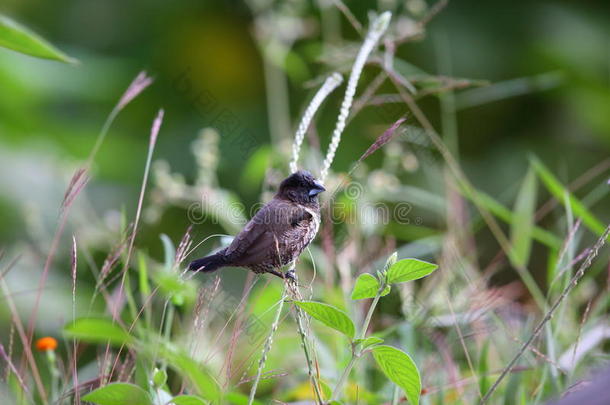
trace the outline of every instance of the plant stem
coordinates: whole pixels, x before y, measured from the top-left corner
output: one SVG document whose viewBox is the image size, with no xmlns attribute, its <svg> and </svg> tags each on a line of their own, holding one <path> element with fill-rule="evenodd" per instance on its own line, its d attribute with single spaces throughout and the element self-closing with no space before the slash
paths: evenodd
<svg viewBox="0 0 610 405">
<path fill-rule="evenodd" d="M 502 381 L 512 370 L 520 358 L 530 345 L 540 333 L 543 328 L 550 320 L 557 309 L 563 301 L 584 275 L 586 270 L 592 265 L 593 261 L 597 256 L 600 250 L 606 242 L 610 233 L 610 224 L 605 230 L 601 237 L 596 242 L 583 262 L 568 284 L 537 326 L 535 328 L 533 332 L 527 340 L 522 345 L 518 352 L 504 369 L 498 378 L 480 401 L 479 405 L 483 405 L 487 403 L 494 392 Z"/>
<path fill-rule="evenodd" d="M 303 350 L 306 360 L 308 368 L 308 374 L 309 374 L 316 398 L 318 404 L 324 404 L 322 397 L 321 391 L 313 366 L 312 354 L 316 353 L 310 353 L 310 349 L 308 345 L 307 333 L 304 324 L 305 316 L 300 307 L 295 305 L 295 315 L 299 336 L 300 336 Z M 287 285 L 290 289 L 291 294 L 293 299 L 299 300 L 302 299 L 298 287 L 298 283 L 295 281 L 287 281 Z"/>
<path fill-rule="evenodd" d="M 377 293 L 369 309 L 363 324 L 359 338 L 364 339 L 366 335 L 366 330 L 367 332 L 374 311 L 380 298 L 384 288 L 385 288 L 385 284 L 384 284 Z"/>
<path fill-rule="evenodd" d="M 267 355 L 271 348 L 273 341 L 273 337 L 279 325 L 279 321 L 282 311 L 284 303 L 286 296 L 287 287 L 285 287 L 281 297 L 269 335 L 265 343 L 258 366 L 257 374 L 251 388 L 249 396 L 248 405 L 252 404 L 254 400 L 258 384 L 260 380 L 262 373 L 263 368 L 267 358 Z"/>
<path fill-rule="evenodd" d="M 348 364 L 342 373 L 332 394 L 331 400 L 336 400 L 342 389 L 348 377 L 358 358 L 360 358 L 363 353 L 363 351 L 356 346 L 358 345 L 353 345 L 352 352 L 352 356 Z M 383 282 L 379 289 L 370 306 L 364 321 L 359 335 L 356 339 L 364 339 L 370 323 L 373 313 L 386 286 L 385 282 Z"/>
<path fill-rule="evenodd" d="M 332 163 L 341 138 L 342 133 L 346 125 L 346 121 L 348 117 L 356 90 L 357 85 L 365 63 L 369 56 L 388 27 L 391 17 L 391 13 L 386 11 L 380 15 L 372 22 L 366 37 L 358 53 L 351 70 L 345 93 L 337 120 L 319 178 L 323 183 L 325 179 Z"/>
</svg>

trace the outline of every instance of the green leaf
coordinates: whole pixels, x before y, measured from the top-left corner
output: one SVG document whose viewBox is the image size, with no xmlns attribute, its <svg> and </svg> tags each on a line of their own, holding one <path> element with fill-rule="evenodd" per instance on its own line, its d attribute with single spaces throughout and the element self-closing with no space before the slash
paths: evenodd
<svg viewBox="0 0 610 405">
<path fill-rule="evenodd" d="M 370 298 L 374 298 L 376 295 L 380 287 L 379 281 L 372 275 L 368 273 L 363 273 L 357 278 L 352 294 L 351 299 L 356 300 Z M 387 284 L 380 296 L 386 296 L 391 290 L 391 286 Z"/>
<path fill-rule="evenodd" d="M 467 193 L 462 194 L 474 201 L 475 200 L 492 214 L 504 222 L 510 224 L 514 224 L 514 218 L 511 211 L 492 197 L 481 191 L 473 190 L 473 197 Z M 532 237 L 538 241 L 553 249 L 557 250 L 561 248 L 563 241 L 552 233 L 542 228 L 535 226 L 532 232 Z"/>
<path fill-rule="evenodd" d="M 170 299 L 174 305 L 181 306 L 186 302 L 191 302 L 195 300 L 197 292 L 192 282 L 187 281 L 181 278 L 180 274 L 174 271 L 166 271 L 164 270 L 154 274 L 153 279 L 159 288 L 159 290 L 165 298 Z"/>
<path fill-rule="evenodd" d="M 437 265 L 416 259 L 404 259 L 397 262 L 388 269 L 387 276 L 387 281 L 389 284 L 405 282 L 415 280 L 426 276 L 438 268 Z"/>
<path fill-rule="evenodd" d="M 152 381 L 155 387 L 163 387 L 167 381 L 167 374 L 165 370 L 161 369 L 155 369 Z"/>
<path fill-rule="evenodd" d="M 593 232 L 601 236 L 605 230 L 605 226 L 586 208 L 584 204 L 571 194 L 558 180 L 549 169 L 544 166 L 537 158 L 531 158 L 531 162 L 539 177 L 545 186 L 554 197 L 561 203 L 565 205 L 569 204 L 575 215 L 582 220 L 585 225 Z"/>
<path fill-rule="evenodd" d="M 192 395 L 181 395 L 173 398 L 169 403 L 169 404 L 178 405 L 205 405 L 208 403 L 199 397 Z"/>
<path fill-rule="evenodd" d="M 383 339 L 376 337 L 367 337 L 369 338 L 361 339 L 357 339 L 353 342 L 356 344 L 361 344 L 363 349 L 369 348 L 372 346 L 383 343 L 384 341 Z"/>
<path fill-rule="evenodd" d="M 76 63 L 77 61 L 60 51 L 41 37 L 20 24 L 12 20 L 5 16 L 0 15 L 0 47 L 4 47 L 25 54 L 40 58 L 55 60 L 68 63 Z"/>
<path fill-rule="evenodd" d="M 138 252 L 138 261 L 139 283 L 139 289 L 142 297 L 148 297 L 151 291 L 149 282 L 148 277 L 148 273 L 146 261 L 146 258 L 142 252 Z"/>
<path fill-rule="evenodd" d="M 213 377 L 208 372 L 204 367 L 186 355 L 172 352 L 162 349 L 159 354 L 164 357 L 172 368 L 178 373 L 188 378 L 194 385 L 198 394 L 203 398 L 216 404 L 220 403 L 221 397 L 221 390 L 219 385 Z"/>
<path fill-rule="evenodd" d="M 175 250 L 173 243 L 169 237 L 165 234 L 161 234 L 160 236 L 163 246 L 164 253 L 165 269 L 168 272 L 172 270 L 174 264 L 176 251 Z"/>
<path fill-rule="evenodd" d="M 318 302 L 308 301 L 295 301 L 296 306 L 297 305 L 314 318 L 320 321 L 330 327 L 346 335 L 351 339 L 353 339 L 355 332 L 355 328 L 351 319 L 342 311 L 330 305 Z"/>
<path fill-rule="evenodd" d="M 364 273 L 359 276 L 356 281 L 351 297 L 352 300 L 357 300 L 362 299 L 371 298 L 375 297 L 380 287 L 379 281 L 372 275 L 368 273 Z"/>
<path fill-rule="evenodd" d="M 235 405 L 247 405 L 249 404 L 249 400 L 248 396 L 238 392 L 231 392 L 227 394 L 225 398 L 227 402 L 232 404 Z M 263 403 L 257 400 L 253 400 L 252 405 L 263 405 Z"/>
<path fill-rule="evenodd" d="M 127 344 L 133 341 L 133 337 L 121 327 L 109 319 L 103 318 L 81 318 L 72 322 L 64 327 L 64 332 L 67 336 L 91 343 L 104 343 L 108 342 L 114 345 L 120 345 Z"/>
<path fill-rule="evenodd" d="M 395 252 L 391 255 L 390 255 L 385 264 L 384 267 L 383 271 L 386 272 L 388 271 L 390 267 L 394 265 L 397 261 L 398 257 L 398 253 L 396 252 Z"/>
<path fill-rule="evenodd" d="M 411 405 L 418 405 L 421 392 L 421 381 L 419 372 L 415 364 L 409 355 L 400 350 L 390 346 L 377 346 L 372 349 L 372 353 L 377 363 L 383 372 L 390 380 L 403 389 L 410 404 Z"/>
<path fill-rule="evenodd" d="M 516 201 L 514 209 L 513 220 L 510 233 L 511 243 L 512 248 L 510 254 L 510 261 L 517 267 L 523 267 L 528 263 L 530 255 L 532 242 L 532 234 L 534 226 L 534 216 L 536 204 L 536 191 L 537 185 L 535 172 L 530 168 L 527 173 L 520 188 Z"/>
<path fill-rule="evenodd" d="M 148 393 L 141 388 L 135 385 L 126 383 L 112 383 L 97 389 L 87 394 L 81 398 L 84 401 L 92 402 L 101 405 L 123 405 L 127 404 L 134 405 L 149 405 L 153 403 Z"/>
<path fill-rule="evenodd" d="M 480 354 L 479 354 L 477 371 L 478 377 L 479 391 L 482 393 L 486 393 L 489 388 L 489 377 L 490 373 L 489 371 L 488 364 L 489 340 L 484 342 L 483 347 Z"/>
</svg>

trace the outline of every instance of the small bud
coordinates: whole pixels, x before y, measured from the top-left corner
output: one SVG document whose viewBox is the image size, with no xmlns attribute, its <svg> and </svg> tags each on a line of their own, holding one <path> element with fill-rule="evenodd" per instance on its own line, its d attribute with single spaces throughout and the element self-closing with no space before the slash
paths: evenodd
<svg viewBox="0 0 610 405">
<path fill-rule="evenodd" d="M 397 252 L 394 252 L 387 260 L 385 265 L 384 267 L 384 271 L 387 272 L 391 266 L 395 264 L 397 261 Z"/>
<path fill-rule="evenodd" d="M 389 23 L 391 19 L 392 14 L 388 10 L 380 15 L 373 21 L 372 25 L 372 29 L 376 32 L 381 33 L 385 32 L 389 25 Z"/>
<path fill-rule="evenodd" d="M 158 388 L 164 386 L 167 380 L 167 374 L 165 370 L 163 370 L 155 369 L 153 377 L 153 385 Z"/>
</svg>

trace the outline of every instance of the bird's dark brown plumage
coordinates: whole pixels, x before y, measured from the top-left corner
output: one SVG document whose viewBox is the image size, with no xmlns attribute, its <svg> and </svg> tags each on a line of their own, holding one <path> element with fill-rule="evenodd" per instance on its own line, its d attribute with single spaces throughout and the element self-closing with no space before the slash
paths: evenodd
<svg viewBox="0 0 610 405">
<path fill-rule="evenodd" d="M 189 266 L 190 270 L 197 271 L 210 272 L 226 266 L 245 267 L 257 273 L 269 272 L 280 277 L 285 277 L 278 269 L 295 261 L 314 238 L 318 230 L 320 219 L 319 203 L 317 195 L 326 189 L 308 172 L 300 171 L 289 176 L 281 183 L 278 191 L 272 200 L 262 207 L 257 213 L 246 225 L 229 246 L 212 255 L 193 261 Z"/>
</svg>

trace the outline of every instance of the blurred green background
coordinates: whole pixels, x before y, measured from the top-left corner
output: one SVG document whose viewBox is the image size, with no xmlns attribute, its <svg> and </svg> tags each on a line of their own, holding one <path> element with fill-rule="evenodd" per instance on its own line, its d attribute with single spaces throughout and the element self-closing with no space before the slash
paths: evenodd
<svg viewBox="0 0 610 405">
<path fill-rule="evenodd" d="M 264 199 L 287 171 L 291 142 L 301 114 L 325 76 L 338 69 L 346 78 L 362 37 L 331 0 L 306 1 L 82 0 L 2 0 L 0 12 L 33 30 L 81 63 L 73 65 L 33 58 L 0 47 L 0 251 L 4 253 L 2 270 L 12 258 L 20 258 L 5 278 L 22 317 L 28 320 L 44 263 L 50 251 L 65 190 L 76 169 L 86 160 L 109 113 L 137 73 L 145 69 L 156 81 L 119 114 L 93 164 L 91 181 L 73 207 L 45 288 L 35 332 L 57 335 L 71 315 L 71 303 L 79 302 L 78 314 L 104 313 L 97 271 L 123 238 L 126 223 L 134 219 L 145 164 L 151 123 L 159 108 L 166 109 L 132 258 L 156 259 L 151 271 L 155 278 L 170 244 L 158 238 L 165 233 L 176 246 L 191 223 L 188 207 L 203 195 L 215 196 L 223 206 L 237 200 L 246 208 L 231 220 L 248 218 L 248 208 Z M 533 154 L 565 185 L 576 184 L 575 194 L 603 225 L 610 222 L 610 10 L 609 1 L 530 1 L 514 2 L 454 0 L 430 20 L 422 36 L 397 48 L 394 68 L 418 86 L 418 104 L 436 128 L 475 188 L 498 199 L 509 213 L 499 221 L 504 232 L 519 230 L 506 224 Z M 329 227 L 326 218 L 320 236 L 300 265 L 302 279 L 310 280 L 315 265 L 324 300 L 343 307 L 340 286 L 346 298 L 356 273 L 373 270 L 391 251 L 440 263 L 441 272 L 420 290 L 433 315 L 446 315 L 446 298 L 467 309 L 486 288 L 470 285 L 470 269 L 492 290 L 496 287 L 517 290 L 510 282 L 519 279 L 514 265 L 501 257 L 499 246 L 473 206 L 457 197 L 455 183 L 439 154 L 431 148 L 412 113 L 401 103 L 365 107 L 347 126 L 329 180 L 350 176 L 365 188 L 357 203 L 410 204 L 409 223 L 369 224 L 360 216 L 352 223 Z M 558 241 L 552 250 L 537 240 L 525 259 L 528 269 L 550 299 L 558 292 L 547 287 L 562 263 L 556 255 L 573 222 L 570 210 L 544 203 L 555 198 L 541 182 L 535 189 L 535 207 L 551 207 L 537 224 Z M 392 10 L 394 17 L 388 36 L 409 32 L 438 3 L 422 0 L 344 1 L 356 20 L 367 28 L 369 10 Z M 330 138 L 345 89 L 345 84 L 325 102 L 305 143 L 302 164 L 316 174 Z M 603 297 L 607 260 L 598 260 L 581 293 L 567 306 L 574 314 L 572 324 L 555 318 L 568 346 L 585 323 L 577 314 L 599 292 Z M 397 119 L 407 113 L 409 129 L 365 161 L 358 171 L 346 175 L 359 156 Z M 409 321 L 395 315 L 401 310 L 397 291 L 379 307 L 401 336 L 401 345 L 416 347 Z M 254 313 L 261 314 L 280 297 L 278 280 L 262 277 L 268 283 L 253 290 Z M 194 243 L 213 233 L 234 234 L 241 226 L 222 217 L 219 225 L 207 221 L 194 227 Z M 72 234 L 78 241 L 79 274 L 75 300 L 71 301 L 70 252 Z M 247 272 L 221 272 L 226 289 L 240 297 Z M 189 302 L 183 314 L 187 325 L 199 284 L 213 279 L 199 274 L 189 285 Z M 524 288 L 497 305 L 503 308 L 518 302 L 531 309 L 531 297 Z M 381 69 L 373 62 L 366 66 L 356 95 L 360 95 Z M 589 245 L 597 237 L 584 224 L 569 249 Z M 435 94 L 446 83 L 435 75 L 465 79 L 463 89 Z M 289 349 L 275 351 L 276 364 L 297 347 L 292 333 L 283 342 Z M 375 94 L 379 102 L 397 95 L 388 79 Z M 427 357 L 443 371 L 446 361 L 429 345 Z M 204 254 L 219 245 L 219 239 L 210 239 L 193 256 Z M 0 319 L 8 336 L 10 311 L 2 305 Z M 509 335 L 500 330 L 488 341 L 498 342 Z M 497 353 L 510 353 L 515 342 L 507 342 Z M 159 286 L 172 285 L 163 279 L 154 279 Z M 114 273 L 105 287 L 118 283 Z M 442 374 L 431 370 L 428 382 Z M 594 315 L 588 323 L 602 323 Z"/>
<path fill-rule="evenodd" d="M 77 66 L 39 60 L 0 48 L 0 244 L 9 245 L 38 233 L 51 235 L 62 196 L 73 169 L 86 158 L 108 113 L 137 72 L 144 69 L 155 77 L 155 84 L 120 114 L 95 161 L 94 177 L 87 191 L 92 210 L 102 216 L 109 210 L 125 209 L 131 216 L 134 212 L 145 160 L 150 124 L 159 106 L 167 112 L 154 159 L 164 159 L 189 182 L 196 178 L 196 165 L 189 148 L 201 128 L 218 125 L 218 114 L 229 114 L 237 129 L 220 128 L 219 184 L 237 193 L 247 205 L 259 201 L 261 176 L 246 177 L 243 170 L 257 149 L 271 143 L 290 142 L 298 117 L 317 86 L 316 81 L 330 71 L 320 39 L 325 29 L 357 42 L 361 38 L 330 2 L 198 1 L 33 1 L 3 0 L 0 11 L 26 25 L 81 62 Z M 541 157 L 565 184 L 605 158 L 610 150 L 610 5 L 607 1 L 479 2 L 462 0 L 451 2 L 430 24 L 423 40 L 404 44 L 396 55 L 427 72 L 488 81 L 493 85 L 456 93 L 460 161 L 476 187 L 496 196 L 516 188 L 526 169 L 528 150 Z M 290 43 L 289 54 L 279 59 L 280 96 L 270 103 L 266 95 L 273 91 L 257 37 L 254 19 L 271 6 L 285 15 L 300 19 L 299 25 L 286 18 L 284 43 Z M 347 128 L 333 170 L 345 170 L 392 121 L 373 109 L 366 109 Z M 386 0 L 345 2 L 357 19 L 366 25 L 368 9 L 400 8 L 415 14 L 426 4 L 419 0 L 400 2 Z M 165 212 L 150 239 L 158 248 L 158 231 L 179 238 L 189 221 L 182 209 Z M 328 143 L 343 90 L 334 93 L 316 122 L 322 148 Z M 236 131 L 247 131 L 255 146 L 245 155 L 230 142 Z M 437 128 L 442 129 L 437 98 L 426 98 L 420 103 Z M 593 210 L 602 218 L 608 218 L 608 204 L 596 204 Z M 416 171 L 407 175 L 407 182 L 426 183 Z M 363 80 L 374 77 L 368 67 Z M 319 24 L 320 8 L 327 13 Z"/>
</svg>

